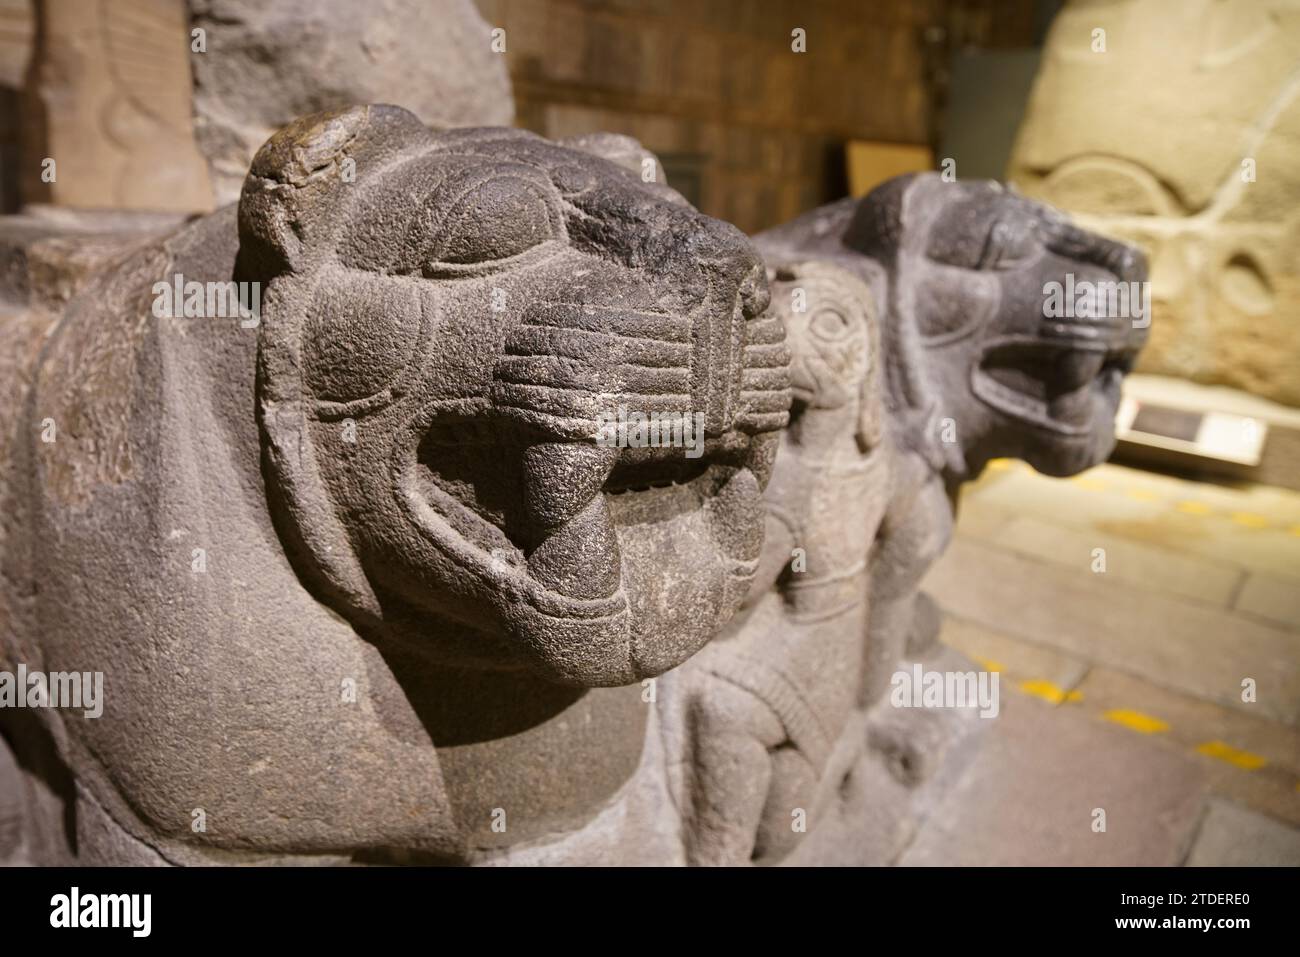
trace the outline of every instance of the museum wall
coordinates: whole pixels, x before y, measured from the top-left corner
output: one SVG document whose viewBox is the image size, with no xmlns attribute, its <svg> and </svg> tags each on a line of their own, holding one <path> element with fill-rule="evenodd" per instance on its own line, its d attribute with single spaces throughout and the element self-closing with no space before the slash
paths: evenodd
<svg viewBox="0 0 1300 957">
<path fill-rule="evenodd" d="M 1228 385 L 1290 405 L 1300 405 L 1300 327 L 1295 318 L 1300 305 L 1300 172 L 1295 161 L 1300 144 L 1300 4 L 1267 0 L 1133 0 L 1110 3 L 1070 3 L 1055 21 L 1007 175 L 1028 194 L 1062 208 L 1099 229 L 1141 244 L 1152 262 L 1153 328 L 1140 369 L 1210 384 Z"/>
<path fill-rule="evenodd" d="M 948 50 L 953 47 L 1019 47 L 1031 44 L 1035 5 L 1031 0 L 985 4 L 920 0 L 822 0 L 818 2 L 732 0 L 704 3 L 682 0 L 648 3 L 589 0 L 480 0 L 478 7 L 489 23 L 504 28 L 519 125 L 552 137 L 606 130 L 631 134 L 664 158 L 670 180 L 704 211 L 754 233 L 846 193 L 843 153 L 846 140 L 931 145 Z M 792 53 L 790 30 L 806 30 L 806 54 Z M 775 23 L 789 26 L 774 36 Z"/>
<path fill-rule="evenodd" d="M 702 210 L 753 234 L 845 194 L 859 195 L 886 176 L 955 159 L 958 177 L 1005 175 L 1023 191 L 1073 213 L 1098 230 L 1136 241 L 1151 254 L 1155 328 L 1139 370 L 1236 388 L 1288 405 L 1300 405 L 1300 325 L 1295 324 L 1300 243 L 1295 206 L 1300 11 L 1281 0 L 1133 0 L 1063 4 L 1056 0 L 822 0 L 818 2 L 662 0 L 389 0 L 379 5 L 235 0 L 0 0 L 0 211 L 29 205 L 197 213 L 234 201 L 252 153 L 277 128 L 300 114 L 362 102 L 392 102 L 434 126 L 514 124 L 555 139 L 603 130 L 631 135 L 659 156 L 671 184 Z M 1092 49 L 1096 29 L 1106 31 L 1107 49 Z M 46 177 L 45 160 L 57 157 L 58 177 Z M 204 49 L 193 49 L 194 29 L 204 30 Z"/>
<path fill-rule="evenodd" d="M 755 233 L 846 192 L 845 142 L 931 147 L 939 142 L 948 63 L 954 49 L 1022 49 L 1033 43 L 1035 0 L 822 0 L 816 3 L 746 0 L 635 2 L 624 0 L 479 0 L 480 23 L 468 0 L 391 0 L 374 8 L 344 4 L 258 4 L 235 0 L 193 0 L 187 5 L 179 0 L 120 0 L 112 5 L 51 0 L 37 6 L 29 0 L 0 2 L 0 96 L 21 109 L 0 110 L 0 173 L 7 212 L 20 204 L 14 168 L 23 169 L 21 200 L 86 207 L 136 208 L 132 190 L 160 174 L 174 181 L 147 203 L 196 212 L 233 200 L 252 151 L 279 125 L 300 114 L 352 102 L 383 101 L 406 107 L 430 124 L 510 123 L 506 79 L 483 83 L 493 68 L 465 37 L 485 25 L 505 31 L 500 53 L 515 93 L 514 123 L 552 138 L 607 130 L 632 135 L 663 157 L 671 182 L 706 212 Z M 79 145 L 61 189 L 41 181 L 39 161 L 74 134 Z M 268 63 L 291 58 L 301 82 L 267 84 Z M 205 28 L 207 50 L 191 54 L 193 79 L 185 55 L 188 27 Z M 206 175 L 190 142 L 196 138 L 212 169 Z M 805 30 L 803 54 L 792 51 L 794 29 Z M 193 121 L 185 110 L 186 90 L 193 90 Z"/>
</svg>

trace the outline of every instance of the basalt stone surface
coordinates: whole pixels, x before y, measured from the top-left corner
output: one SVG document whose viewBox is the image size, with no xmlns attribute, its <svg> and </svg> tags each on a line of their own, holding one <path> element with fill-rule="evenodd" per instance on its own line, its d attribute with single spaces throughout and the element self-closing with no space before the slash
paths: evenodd
<svg viewBox="0 0 1300 957">
<path fill-rule="evenodd" d="M 30 205 L 20 214 L 0 217 L 0 308 L 33 308 L 59 312 L 94 274 L 113 265 L 147 242 L 173 231 L 184 222 L 184 216 L 130 211 L 76 210 L 52 206 Z"/>
<path fill-rule="evenodd" d="M 769 261 L 774 311 L 786 326 L 794 402 L 765 498 L 767 527 L 759 575 L 741 613 L 710 646 L 662 681 L 667 687 L 670 736 L 682 754 L 675 785 L 684 814 L 686 858 L 693 864 L 770 864 L 782 860 L 820 821 L 835 799 L 835 786 L 862 750 L 863 735 L 843 733 L 854 717 L 865 646 L 868 554 L 887 501 L 891 458 L 881 440 L 883 435 L 879 328 L 871 289 L 851 272 L 824 261 Z"/>
<path fill-rule="evenodd" d="M 976 671 L 974 665 L 936 642 L 941 618 L 918 584 L 951 540 L 957 491 L 995 457 L 1021 457 L 1042 473 L 1071 475 L 1104 460 L 1112 447 L 1121 380 L 1146 338 L 1149 318 L 1105 314 L 1065 319 L 1049 317 L 1044 301 L 1051 282 L 1140 282 L 1146 279 L 1146 260 L 1135 248 L 1075 227 L 1059 213 L 990 182 L 945 182 L 937 174 L 914 174 L 889 181 L 864 198 L 827 205 L 755 239 L 768 262 L 801 258 L 836 264 L 868 284 L 880 319 L 886 488 L 880 514 L 862 528 L 872 540 L 868 557 L 869 609 L 856 715 L 842 731 L 863 741 L 817 831 L 811 829 L 790 863 L 890 863 L 973 749 L 983 725 L 971 712 L 898 711 L 887 695 L 893 673 L 915 661 L 933 670 Z"/>
<path fill-rule="evenodd" d="M 722 628 L 748 593 L 760 560 L 765 487 L 791 399 L 781 321 L 769 313 L 765 268 L 743 233 L 697 212 L 676 194 L 600 157 L 505 128 L 435 134 L 404 109 L 369 106 L 309 117 L 276 134 L 254 159 L 240 204 L 195 221 L 90 280 L 49 331 L 21 326 L 5 338 L 26 384 L 5 464 L 4 584 L 16 627 L 5 643 L 6 666 L 104 672 L 105 713 L 95 721 L 55 710 L 0 712 L 31 786 L 28 814 L 50 861 L 183 863 L 279 860 L 473 862 L 681 860 L 658 720 L 639 683 L 682 663 Z M 701 413 L 701 456 L 675 448 L 607 448 L 594 442 L 593 421 L 618 404 L 649 411 Z M 258 282 L 259 313 L 179 318 L 157 304 L 179 275 L 186 282 Z M 18 713 L 40 725 L 15 729 Z"/>
<path fill-rule="evenodd" d="M 421 159 L 394 162 L 393 146 L 431 142 L 403 111 L 377 109 L 291 125 L 258 153 L 241 204 L 241 273 L 265 283 L 267 319 L 259 334 L 260 417 L 273 489 L 305 573 L 350 621 L 434 662 L 492 670 L 526 667 L 553 681 L 584 687 L 628 684 L 673 668 L 699 649 L 731 614 L 754 574 L 761 537 L 760 499 L 788 402 L 781 323 L 761 314 L 768 300 L 761 263 L 738 230 L 705 218 L 661 190 L 523 134 L 500 130 L 447 133 Z M 618 406 L 667 415 L 703 411 L 706 446 L 694 461 L 677 448 L 623 449 L 593 444 L 593 421 Z M 348 160 L 377 178 L 357 189 L 332 175 Z"/>
<path fill-rule="evenodd" d="M 188 0 L 190 30 L 203 30 L 206 50 L 191 54 L 194 77 L 193 113 L 197 144 L 210 165 L 216 204 L 237 201 L 250 161 L 263 142 L 280 127 L 302 115 L 368 102 L 393 103 L 411 111 L 427 124 L 439 128 L 511 124 L 515 111 L 504 55 L 492 51 L 491 29 L 469 0 L 279 0 Z"/>
<path fill-rule="evenodd" d="M 887 422 L 898 456 L 894 486 L 871 571 L 874 604 L 864 704 L 877 700 L 905 647 L 913 621 L 912 604 L 920 578 L 949 542 L 956 491 L 996 457 L 1020 457 L 1042 473 L 1066 477 L 1105 460 L 1112 448 L 1121 381 L 1146 339 L 1149 318 L 1105 315 L 1051 318 L 1046 307 L 1048 284 L 1144 282 L 1146 259 L 1136 248 L 1078 228 L 1056 211 L 988 182 L 944 182 L 938 174 L 913 174 L 889 181 L 860 201 L 848 200 L 826 206 L 758 237 L 765 255 L 821 255 L 859 271 L 881 298 Z"/>
<path fill-rule="evenodd" d="M 813 864 L 891 862 L 971 753 L 980 723 L 970 711 L 893 709 L 883 691 L 904 661 L 950 671 L 974 667 L 936 643 L 939 615 L 916 587 L 951 535 L 953 496 L 993 456 L 1018 455 L 1050 474 L 1072 473 L 1106 456 L 1120 379 L 1146 333 L 1127 319 L 1045 319 L 1043 283 L 1062 278 L 1141 278 L 1142 257 L 994 185 L 909 176 L 749 241 L 664 186 L 653 156 L 627 137 L 593 136 L 559 144 L 503 127 L 433 132 L 407 110 L 375 105 L 317 114 L 289 123 L 256 153 L 240 201 L 79 275 L 77 294 L 3 314 L 7 445 L 0 480 L 4 668 L 104 673 L 104 715 L 2 708 L 0 852 L 23 861 L 101 863 Z M 625 410 L 693 423 L 689 443 L 606 442 L 598 425 Z"/>
</svg>

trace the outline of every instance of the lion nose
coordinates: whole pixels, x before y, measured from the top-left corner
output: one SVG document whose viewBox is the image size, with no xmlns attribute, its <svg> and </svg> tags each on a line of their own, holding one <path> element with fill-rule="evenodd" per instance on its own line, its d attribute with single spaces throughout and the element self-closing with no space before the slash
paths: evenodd
<svg viewBox="0 0 1300 957">
<path fill-rule="evenodd" d="M 1146 282 L 1148 277 L 1148 261 L 1143 251 L 1134 245 L 1110 239 L 1100 239 L 1102 265 L 1115 274 L 1121 283 L 1129 287 L 1130 308 L 1139 309 L 1136 320 L 1125 325 L 1126 345 L 1131 348 L 1139 348 L 1146 340 L 1151 319 L 1152 302 Z"/>
<path fill-rule="evenodd" d="M 1141 282 L 1147 279 L 1147 259 L 1140 249 L 1126 242 L 1116 240 L 1079 230 L 1081 234 L 1087 237 L 1088 241 L 1081 258 L 1105 269 L 1117 277 L 1120 282 Z"/>
<path fill-rule="evenodd" d="M 700 228 L 696 231 L 689 242 L 690 250 L 698 263 L 730 286 L 732 290 L 743 290 L 754 271 L 762 272 L 762 262 L 747 236 L 737 228 L 729 224 L 701 216 Z"/>
<path fill-rule="evenodd" d="M 746 324 L 761 316 L 770 301 L 764 265 L 748 238 L 735 226 L 710 220 L 691 238 L 691 252 L 708 276 L 713 308 L 699 315 L 693 336 L 694 348 L 693 366 L 696 408 L 705 412 L 705 435 L 716 437 L 734 428 L 746 400 L 742 370 L 745 364 Z"/>
</svg>

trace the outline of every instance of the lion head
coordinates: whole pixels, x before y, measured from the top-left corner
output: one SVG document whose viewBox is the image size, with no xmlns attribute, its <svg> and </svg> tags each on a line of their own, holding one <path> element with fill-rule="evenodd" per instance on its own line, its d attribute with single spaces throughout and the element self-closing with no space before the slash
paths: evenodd
<svg viewBox="0 0 1300 957">
<path fill-rule="evenodd" d="M 938 174 L 903 176 L 882 185 L 858 203 L 842 233 L 842 245 L 880 262 L 888 276 L 888 318 L 884 331 L 890 401 L 901 422 L 911 420 L 910 435 L 921 435 L 952 477 L 976 475 L 989 459 L 1002 456 L 1023 458 L 1041 473 L 1069 475 L 1103 461 L 1112 449 L 1121 382 L 1146 339 L 1149 314 L 1144 303 L 1146 260 L 1136 248 L 1075 227 L 1061 214 L 988 181 L 945 182 Z M 1088 289 L 1088 299 L 1062 301 L 1065 293 Z M 944 419 L 953 427 L 942 439 Z"/>
<path fill-rule="evenodd" d="M 769 298 L 762 263 L 740 231 L 697 212 L 676 193 L 608 160 L 513 129 L 473 129 L 434 134 L 403 109 L 373 106 L 311 116 L 293 123 L 264 144 L 252 166 L 240 202 L 240 274 L 264 284 L 258 367 L 259 412 L 271 506 L 288 549 L 327 602 L 377 641 L 398 641 L 454 668 L 531 669 L 550 680 L 585 686 L 626 684 L 678 665 L 708 641 L 745 595 L 761 549 L 764 487 L 789 404 L 787 359 L 779 319 L 762 316 Z M 702 455 L 664 446 L 619 447 L 600 442 L 597 423 L 619 411 L 691 418 L 700 423 Z"/>
</svg>

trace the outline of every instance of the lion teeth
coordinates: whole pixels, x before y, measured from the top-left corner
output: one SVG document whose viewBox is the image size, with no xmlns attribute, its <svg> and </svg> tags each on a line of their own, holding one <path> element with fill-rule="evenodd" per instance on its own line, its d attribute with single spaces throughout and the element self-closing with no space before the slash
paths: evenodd
<svg viewBox="0 0 1300 957">
<path fill-rule="evenodd" d="M 1057 361 L 1057 369 L 1061 382 L 1066 388 L 1075 389 L 1088 383 L 1097 377 L 1106 358 L 1104 353 L 1094 351 L 1072 350 L 1063 354 Z"/>
<path fill-rule="evenodd" d="M 545 586 L 566 596 L 585 599 L 605 597 L 617 591 L 621 576 L 621 557 L 613 521 L 601 489 L 618 457 L 618 451 L 584 443 L 558 442 L 532 444 L 524 453 L 525 502 L 528 526 L 528 565 L 531 576 Z"/>
</svg>

